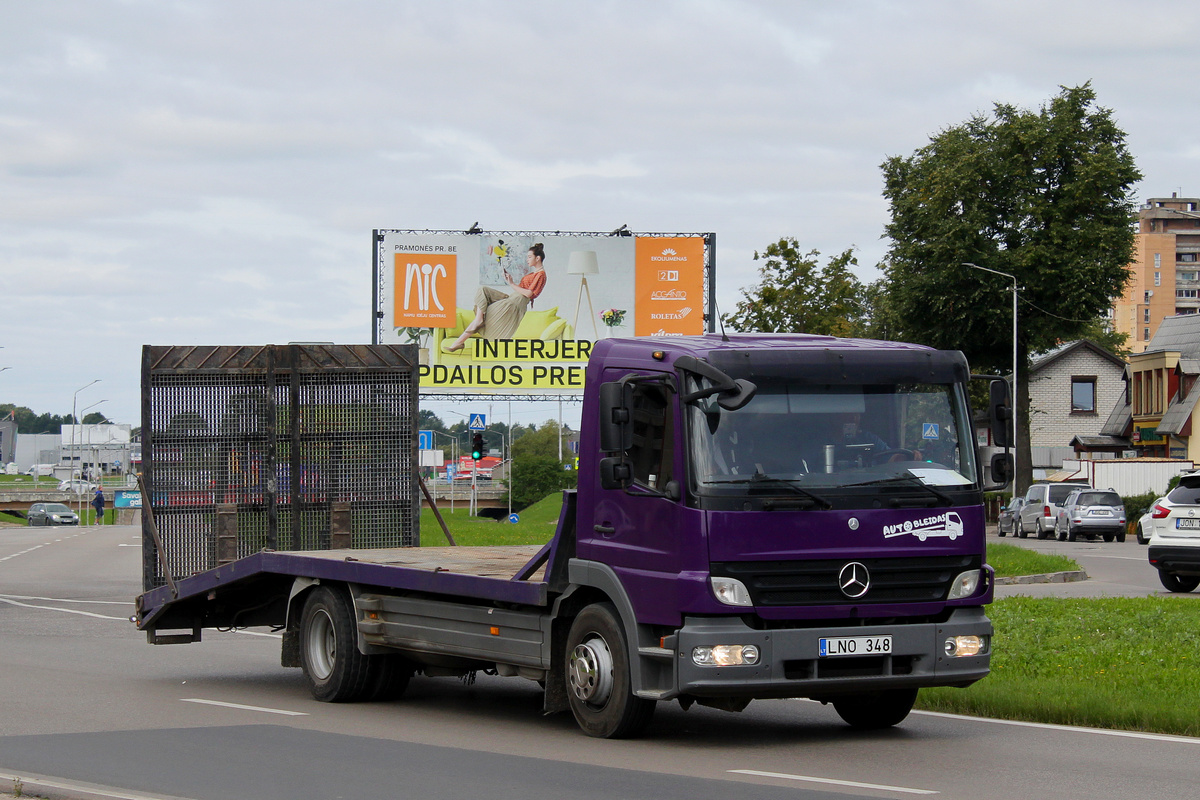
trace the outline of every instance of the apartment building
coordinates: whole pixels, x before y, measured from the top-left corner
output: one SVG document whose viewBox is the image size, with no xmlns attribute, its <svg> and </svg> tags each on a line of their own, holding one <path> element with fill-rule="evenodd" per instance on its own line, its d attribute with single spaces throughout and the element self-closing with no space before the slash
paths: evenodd
<svg viewBox="0 0 1200 800">
<path fill-rule="evenodd" d="M 1134 354 L 1145 351 L 1162 321 L 1167 317 L 1197 313 L 1200 309 L 1200 198 L 1180 198 L 1174 192 L 1170 198 L 1151 198 L 1140 209 L 1134 262 L 1130 266 L 1133 273 L 1125 294 L 1114 303 L 1112 321 L 1114 329 L 1129 336 L 1128 345 Z"/>
</svg>

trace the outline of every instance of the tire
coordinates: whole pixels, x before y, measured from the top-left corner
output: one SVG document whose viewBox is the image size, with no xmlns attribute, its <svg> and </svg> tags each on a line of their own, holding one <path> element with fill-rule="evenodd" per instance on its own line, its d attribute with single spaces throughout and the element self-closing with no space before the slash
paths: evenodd
<svg viewBox="0 0 1200 800">
<path fill-rule="evenodd" d="M 1068 526 L 1067 531 L 1067 542 L 1075 542 L 1077 538 L 1076 532 Z"/>
<path fill-rule="evenodd" d="M 372 678 L 371 687 L 366 696 L 371 700 L 387 701 L 399 699 L 406 691 L 414 671 L 413 665 L 400 655 L 375 655 L 367 657 Z"/>
<path fill-rule="evenodd" d="M 1006 532 L 1004 528 L 998 522 L 997 527 L 997 537 L 1003 538 L 1006 536 Z"/>
<path fill-rule="evenodd" d="M 1102 534 L 1103 541 L 1107 543 L 1112 543 L 1116 535 L 1112 534 Z"/>
<path fill-rule="evenodd" d="M 1147 545 L 1149 541 L 1149 537 L 1144 536 L 1144 529 L 1140 523 L 1137 527 L 1136 536 L 1138 545 Z"/>
<path fill-rule="evenodd" d="M 1167 590 L 1174 593 L 1185 593 L 1193 591 L 1200 583 L 1200 576 L 1189 576 L 1177 575 L 1160 569 L 1159 574 L 1160 581 Z"/>
<path fill-rule="evenodd" d="M 641 733 L 650 722 L 656 705 L 654 701 L 636 697 L 632 694 L 629 651 L 617 612 L 611 604 L 601 603 L 585 607 L 572 623 L 565 645 L 565 682 L 569 705 L 580 728 L 590 736 L 613 739 L 634 737 Z"/>
<path fill-rule="evenodd" d="M 364 699 L 376 690 L 378 676 L 374 663 L 358 650 L 356 629 L 352 601 L 346 591 L 322 585 L 313 590 L 305 603 L 301 621 L 300 649 L 303 672 L 313 697 L 322 702 L 348 702 Z"/>
<path fill-rule="evenodd" d="M 1054 538 L 1058 541 L 1066 541 L 1066 534 L 1058 525 L 1056 520 L 1055 529 L 1055 534 Z"/>
<path fill-rule="evenodd" d="M 1021 538 L 1027 538 L 1028 534 L 1024 526 L 1023 521 L 1017 524 L 1018 530 L 1017 535 Z"/>
<path fill-rule="evenodd" d="M 1126 533 L 1123 531 L 1115 535 L 1116 542 L 1120 543 L 1124 543 L 1126 539 Z"/>
<path fill-rule="evenodd" d="M 834 699 L 832 703 L 837 713 L 851 727 L 862 730 L 873 730 L 891 727 L 900 723 L 908 716 L 916 700 L 918 689 L 903 689 L 887 690 Z"/>
</svg>

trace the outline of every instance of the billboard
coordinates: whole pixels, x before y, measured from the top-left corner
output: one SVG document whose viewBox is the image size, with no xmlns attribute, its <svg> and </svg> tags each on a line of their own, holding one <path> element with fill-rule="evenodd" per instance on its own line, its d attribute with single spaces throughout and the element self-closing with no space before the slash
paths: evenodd
<svg viewBox="0 0 1200 800">
<path fill-rule="evenodd" d="M 710 329 L 715 237 L 711 234 L 512 232 L 377 230 L 375 234 L 375 343 L 417 343 L 421 349 L 420 391 L 424 394 L 535 396 L 581 394 L 592 344 L 601 338 L 696 335 Z"/>
</svg>

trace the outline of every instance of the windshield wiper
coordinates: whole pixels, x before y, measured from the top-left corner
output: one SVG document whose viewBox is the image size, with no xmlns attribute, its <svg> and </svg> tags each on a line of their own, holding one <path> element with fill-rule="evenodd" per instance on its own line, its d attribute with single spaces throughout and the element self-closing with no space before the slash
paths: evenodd
<svg viewBox="0 0 1200 800">
<path fill-rule="evenodd" d="M 757 470 L 751 478 L 728 481 L 728 483 L 741 483 L 782 486 L 787 488 L 795 494 L 808 498 L 818 505 L 825 509 L 830 509 L 834 506 L 829 500 L 798 485 L 794 480 L 767 475 Z"/>
<path fill-rule="evenodd" d="M 925 483 L 915 476 L 911 475 L 899 475 L 893 477 L 883 478 L 856 484 L 858 486 L 876 486 L 888 484 L 903 484 L 920 488 L 931 494 L 941 501 L 946 505 L 955 505 L 955 500 L 948 495 Z"/>
<path fill-rule="evenodd" d="M 762 487 L 771 486 L 781 486 L 798 495 L 825 509 L 831 509 L 834 505 L 820 495 L 798 486 L 796 482 L 785 477 L 777 477 L 760 473 L 756 473 L 749 477 L 733 477 L 727 479 L 707 481 L 722 486 L 729 486 L 735 483 L 756 483 Z M 762 504 L 766 506 L 769 501 Z"/>
</svg>

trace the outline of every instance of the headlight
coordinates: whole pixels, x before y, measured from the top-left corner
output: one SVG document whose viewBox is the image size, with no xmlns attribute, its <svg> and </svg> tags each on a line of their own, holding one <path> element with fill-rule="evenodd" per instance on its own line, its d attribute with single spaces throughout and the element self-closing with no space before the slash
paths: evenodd
<svg viewBox="0 0 1200 800">
<path fill-rule="evenodd" d="M 958 599 L 962 599 L 974 595 L 979 588 L 982 578 L 982 570 L 970 570 L 960 574 L 952 581 L 948 597 L 949 600 Z"/>
<path fill-rule="evenodd" d="M 693 648 L 692 657 L 694 663 L 701 666 L 723 666 L 752 665 L 757 663 L 760 656 L 758 647 L 753 645 L 718 645 L 714 646 L 700 646 Z"/>
<path fill-rule="evenodd" d="M 57 521 L 61 520 L 62 516 L 59 514 L 51 514 L 51 519 Z"/>
<path fill-rule="evenodd" d="M 976 656 L 986 652 L 989 644 L 987 636 L 966 635 L 947 638 L 944 644 L 944 650 L 947 656 L 956 657 Z"/>
<path fill-rule="evenodd" d="M 751 606 L 752 602 L 748 590 L 742 582 L 735 579 L 723 577 L 710 577 L 710 584 L 717 599 L 724 604 L 734 606 Z"/>
</svg>

